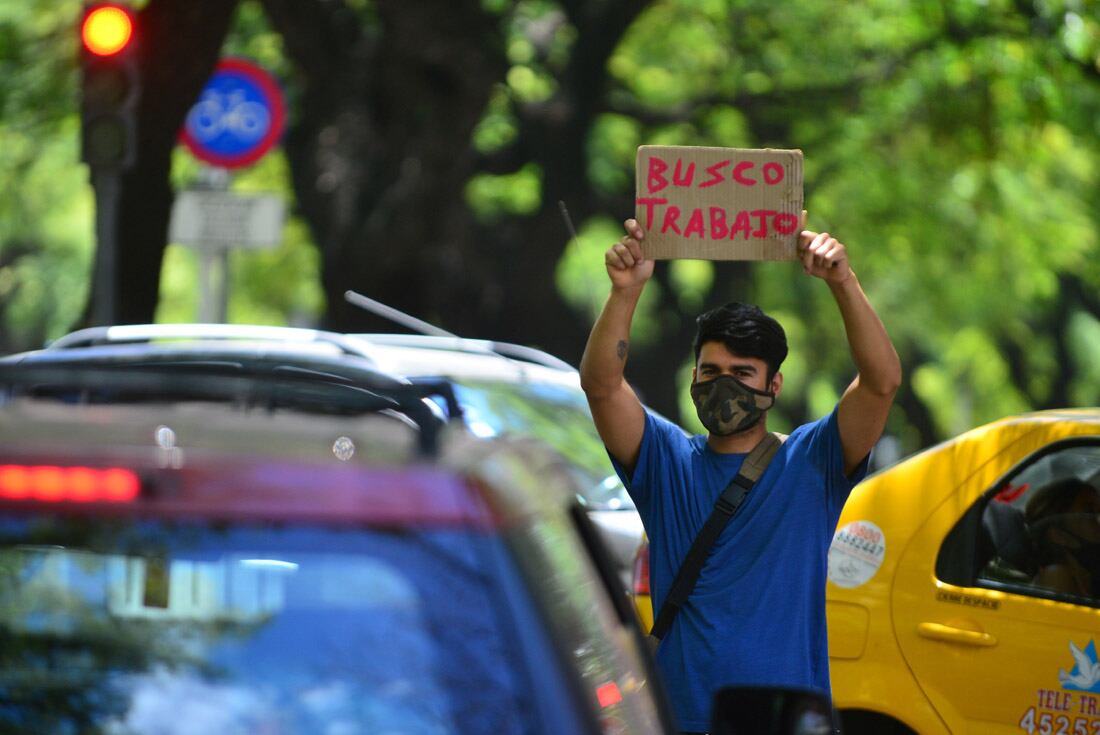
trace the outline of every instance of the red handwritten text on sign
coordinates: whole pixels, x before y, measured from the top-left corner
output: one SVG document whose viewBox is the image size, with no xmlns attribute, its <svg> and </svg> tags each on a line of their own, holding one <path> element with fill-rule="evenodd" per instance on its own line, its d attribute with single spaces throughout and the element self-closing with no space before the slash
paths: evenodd
<svg viewBox="0 0 1100 735">
<path fill-rule="evenodd" d="M 668 207 L 668 200 L 663 198 L 644 198 L 637 198 L 636 203 L 645 210 L 644 225 L 647 232 L 654 230 L 654 222 L 659 219 L 658 233 L 672 232 L 683 237 L 707 237 L 711 240 L 744 238 L 766 238 L 773 233 L 785 235 L 795 233 L 800 219 L 793 214 L 761 209 L 748 211 L 744 210 L 738 211 L 732 223 L 727 221 L 727 210 L 719 207 L 708 207 L 705 217 L 702 208 L 695 207 L 685 218 L 680 208 L 674 205 Z"/>
<path fill-rule="evenodd" d="M 707 178 L 703 180 L 701 176 L 697 188 L 705 188 L 722 183 L 728 179 L 743 186 L 754 186 L 761 180 L 753 176 L 753 170 L 757 165 L 751 161 L 739 161 L 731 166 L 731 160 L 724 160 L 706 167 Z M 656 193 L 667 187 L 670 183 L 666 175 L 670 165 L 660 157 L 654 155 L 649 158 L 647 182 L 648 193 Z M 696 162 L 686 162 L 677 157 L 671 183 L 677 187 L 694 187 Z M 762 164 L 761 171 L 764 184 L 775 185 L 783 181 L 785 174 L 783 164 L 773 161 Z"/>
<path fill-rule="evenodd" d="M 799 218 L 793 214 L 764 209 L 737 211 L 732 222 L 728 221 L 727 209 L 719 207 L 695 207 L 685 215 L 679 206 L 669 204 L 669 199 L 660 197 L 638 197 L 635 203 L 645 210 L 644 225 L 647 231 L 653 230 L 656 222 L 660 233 L 672 232 L 680 236 L 716 239 L 755 238 L 767 238 L 771 232 L 784 235 L 792 234 L 798 228 Z M 673 164 L 656 155 L 650 155 L 645 187 L 649 193 L 657 193 L 671 186 L 677 188 L 706 188 L 729 181 L 736 185 L 749 187 L 758 185 L 775 186 L 785 179 L 785 170 L 782 164 L 771 160 L 758 167 L 755 162 L 746 160 L 737 161 L 723 160 L 705 167 L 705 173 L 696 178 L 697 162 L 676 158 Z"/>
</svg>

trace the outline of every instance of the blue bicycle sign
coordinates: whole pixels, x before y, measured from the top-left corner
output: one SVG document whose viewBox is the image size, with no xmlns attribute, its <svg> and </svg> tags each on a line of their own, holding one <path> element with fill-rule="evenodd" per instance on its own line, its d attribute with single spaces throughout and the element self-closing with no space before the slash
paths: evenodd
<svg viewBox="0 0 1100 735">
<path fill-rule="evenodd" d="M 285 117 L 282 95 L 277 82 L 261 67 L 242 59 L 225 59 L 219 63 L 213 75 L 188 113 L 180 137 L 182 141 L 198 159 L 226 169 L 250 165 L 264 155 L 281 138 Z"/>
</svg>

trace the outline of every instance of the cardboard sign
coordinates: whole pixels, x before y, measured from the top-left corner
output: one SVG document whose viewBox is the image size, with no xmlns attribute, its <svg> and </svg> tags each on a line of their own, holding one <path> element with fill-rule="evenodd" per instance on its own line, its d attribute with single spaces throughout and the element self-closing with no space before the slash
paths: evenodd
<svg viewBox="0 0 1100 735">
<path fill-rule="evenodd" d="M 636 157 L 636 219 L 646 229 L 642 247 L 647 258 L 662 259 L 750 260 L 794 260 L 803 207 L 803 158 L 801 150 L 753 149 L 671 146 L 640 146 Z"/>
</svg>

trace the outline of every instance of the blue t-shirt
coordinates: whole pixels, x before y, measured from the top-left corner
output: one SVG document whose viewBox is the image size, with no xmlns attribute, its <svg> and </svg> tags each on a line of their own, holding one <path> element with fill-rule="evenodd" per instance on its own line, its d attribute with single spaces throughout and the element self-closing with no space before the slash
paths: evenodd
<svg viewBox="0 0 1100 735">
<path fill-rule="evenodd" d="M 707 731 L 714 692 L 723 687 L 741 685 L 810 687 L 830 693 L 825 612 L 827 553 L 844 501 L 867 470 L 864 462 L 850 478 L 845 475 L 835 409 L 828 417 L 794 430 L 715 543 L 691 595 L 658 648 L 657 657 L 681 730 Z M 650 542 L 650 580 L 655 613 L 660 609 L 680 564 L 724 489 L 740 468 L 746 454 L 719 454 L 708 447 L 706 436 L 689 437 L 670 422 L 647 412 L 645 431 L 633 475 L 614 465 L 638 508 Z"/>
</svg>

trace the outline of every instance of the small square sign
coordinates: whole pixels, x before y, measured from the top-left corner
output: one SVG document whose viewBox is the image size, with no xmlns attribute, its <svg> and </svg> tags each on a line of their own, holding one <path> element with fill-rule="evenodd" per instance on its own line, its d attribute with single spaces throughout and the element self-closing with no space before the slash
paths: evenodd
<svg viewBox="0 0 1100 735">
<path fill-rule="evenodd" d="M 803 206 L 803 158 L 801 150 L 668 146 L 640 146 L 636 162 L 636 218 L 646 232 L 642 247 L 647 258 L 664 259 L 744 260 L 795 260 Z"/>
</svg>

